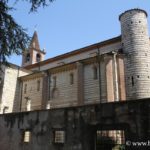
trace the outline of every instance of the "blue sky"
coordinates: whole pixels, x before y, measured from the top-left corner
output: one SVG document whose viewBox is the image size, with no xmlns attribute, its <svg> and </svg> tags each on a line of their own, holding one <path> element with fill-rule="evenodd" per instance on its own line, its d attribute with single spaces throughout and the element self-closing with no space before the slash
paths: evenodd
<svg viewBox="0 0 150 150">
<path fill-rule="evenodd" d="M 34 13 L 29 13 L 30 6 L 29 3 L 22 1 L 18 2 L 15 6 L 16 10 L 11 13 L 12 15 L 18 23 L 27 29 L 27 33 L 32 36 L 36 25 L 36 31 L 37 29 L 41 49 L 45 48 L 47 53 L 46 55 L 46 59 L 65 53 L 70 51 L 90 45 L 107 39 L 112 38 L 121 34 L 120 27 L 120 23 L 118 19 L 119 15 L 126 10 L 134 8 L 140 8 L 146 10 L 150 16 L 150 0 L 104 0 L 106 1 L 100 0 L 56 0 L 47 7 L 38 9 L 38 12 Z M 16 56 L 14 55 L 9 58 L 9 61 L 20 66 L 21 62 L 21 56 Z M 149 25 L 150 27 L 150 20 L 148 17 Z"/>
</svg>

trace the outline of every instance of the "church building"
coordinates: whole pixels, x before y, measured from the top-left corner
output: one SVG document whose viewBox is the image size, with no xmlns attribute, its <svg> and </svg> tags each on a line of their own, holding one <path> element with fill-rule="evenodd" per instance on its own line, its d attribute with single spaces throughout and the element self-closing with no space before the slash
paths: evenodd
<svg viewBox="0 0 150 150">
<path fill-rule="evenodd" d="M 144 10 L 138 9 L 132 9 L 123 13 L 118 17 L 121 24 L 121 35 L 89 46 L 85 47 L 45 60 L 44 59 L 46 52 L 40 48 L 37 32 L 35 31 L 28 49 L 22 55 L 22 67 L 12 64 L 8 67 L 3 67 L 3 68 L 0 74 L 0 113 L 6 113 L 28 111 L 69 107 L 80 106 L 112 102 L 146 98 L 150 97 L 150 41 L 148 31 L 147 14 Z"/>
</svg>

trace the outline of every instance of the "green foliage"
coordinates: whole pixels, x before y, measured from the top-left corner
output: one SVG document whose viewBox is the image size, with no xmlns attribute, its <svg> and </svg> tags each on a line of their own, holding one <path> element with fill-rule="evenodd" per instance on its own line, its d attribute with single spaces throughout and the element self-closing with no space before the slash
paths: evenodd
<svg viewBox="0 0 150 150">
<path fill-rule="evenodd" d="M 23 50 L 25 50 L 28 46 L 30 39 L 24 28 L 23 28 L 18 24 L 16 22 L 13 17 L 9 14 L 10 11 L 14 11 L 14 8 L 9 7 L 8 4 L 9 0 L 0 0 L 0 67 L 2 63 L 3 64 L 7 65 L 7 57 L 11 56 L 13 54 L 17 54 L 17 55 L 21 54 Z M 30 12 L 37 11 L 38 7 L 42 6 L 44 7 L 46 6 L 51 2 L 55 0 L 23 0 L 31 3 L 31 5 Z M 17 2 L 19 2 L 19 0 L 14 1 Z"/>
<path fill-rule="evenodd" d="M 0 61 L 2 64 L 6 64 L 7 63 L 7 59 L 5 59 L 14 53 L 18 55 L 21 54 L 22 50 L 26 48 L 29 41 L 29 37 L 25 31 L 21 26 L 17 24 L 13 18 L 13 17 L 8 13 L 14 9 L 8 6 L 6 1 L 0 1 Z"/>
<path fill-rule="evenodd" d="M 44 6 L 43 7 L 50 5 L 48 4 L 52 2 L 55 0 L 23 0 L 28 2 L 31 3 L 31 7 L 30 11 L 33 12 L 33 11 L 37 11 L 37 10 L 40 6 Z M 18 0 L 18 1 L 19 1 L 20 0 Z"/>
</svg>

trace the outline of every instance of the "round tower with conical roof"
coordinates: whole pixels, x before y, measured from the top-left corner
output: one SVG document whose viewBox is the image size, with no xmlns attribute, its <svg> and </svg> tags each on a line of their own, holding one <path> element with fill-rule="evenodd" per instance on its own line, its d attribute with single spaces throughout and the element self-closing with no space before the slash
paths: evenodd
<svg viewBox="0 0 150 150">
<path fill-rule="evenodd" d="M 138 99 L 150 97 L 150 43 L 148 31 L 147 17 L 147 13 L 143 10 L 139 9 L 132 9 L 122 13 L 119 17 L 119 18 L 121 25 L 121 34 L 123 51 L 125 54 L 125 67 L 126 87 L 126 91 L 127 98 L 128 100 L 133 99 Z"/>
</svg>

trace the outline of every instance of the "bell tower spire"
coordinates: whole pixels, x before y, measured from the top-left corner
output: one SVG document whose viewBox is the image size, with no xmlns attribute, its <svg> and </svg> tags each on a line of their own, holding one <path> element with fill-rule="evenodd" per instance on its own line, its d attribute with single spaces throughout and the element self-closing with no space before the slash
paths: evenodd
<svg viewBox="0 0 150 150">
<path fill-rule="evenodd" d="M 39 44 L 37 32 L 35 31 L 32 38 L 30 45 L 31 48 L 36 48 L 34 49 L 40 50 L 40 45 Z"/>
<path fill-rule="evenodd" d="M 40 48 L 38 37 L 37 33 L 35 30 L 31 40 L 28 50 L 25 51 L 22 56 L 22 67 L 23 67 L 33 64 L 37 63 L 44 60 L 45 52 L 46 51 L 42 51 Z"/>
</svg>

